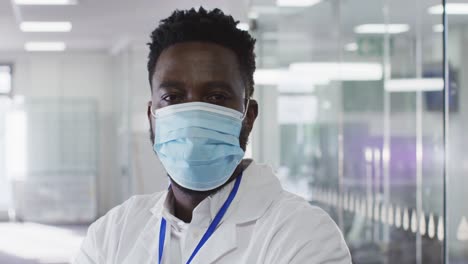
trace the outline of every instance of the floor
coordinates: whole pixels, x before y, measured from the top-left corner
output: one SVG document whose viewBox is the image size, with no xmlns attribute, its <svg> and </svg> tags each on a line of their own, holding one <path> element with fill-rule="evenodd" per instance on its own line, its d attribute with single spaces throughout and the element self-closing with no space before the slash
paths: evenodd
<svg viewBox="0 0 468 264">
<path fill-rule="evenodd" d="M 73 257 L 79 249 L 83 239 L 86 234 L 87 226 L 83 225 L 49 225 L 34 223 L 22 223 L 0 222 L 0 264 L 61 264 L 70 263 Z"/>
</svg>

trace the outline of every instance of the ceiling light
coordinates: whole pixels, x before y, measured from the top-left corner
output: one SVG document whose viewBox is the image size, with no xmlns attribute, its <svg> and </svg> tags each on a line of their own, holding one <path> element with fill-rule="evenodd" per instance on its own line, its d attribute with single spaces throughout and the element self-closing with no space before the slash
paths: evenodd
<svg viewBox="0 0 468 264">
<path fill-rule="evenodd" d="M 306 75 L 299 71 L 299 72 L 289 69 L 284 69 L 279 68 L 275 69 L 257 69 L 254 74 L 254 81 L 256 85 L 279 85 L 280 90 L 283 86 L 288 86 L 289 92 L 293 90 L 298 90 L 302 91 L 304 87 L 308 87 L 307 89 L 311 86 L 328 84 L 330 80 L 322 77 L 323 76 L 317 76 L 312 74 Z"/>
<path fill-rule="evenodd" d="M 364 81 L 381 80 L 383 76 L 383 69 L 381 64 L 377 63 L 349 63 L 327 62 L 307 62 L 305 63 L 292 63 L 288 69 L 257 69 L 254 74 L 254 83 L 260 85 L 282 85 L 301 87 L 310 87 L 316 85 L 325 85 L 332 81 Z"/>
<path fill-rule="evenodd" d="M 447 3 L 446 6 L 446 13 L 450 15 L 468 15 L 468 3 Z M 443 5 L 439 4 L 431 7 L 428 9 L 428 13 L 431 14 L 435 15 L 439 15 L 443 14 L 444 9 Z"/>
<path fill-rule="evenodd" d="M 323 0 L 277 0 L 277 6 L 284 7 L 303 7 L 312 6 L 317 4 L 321 2 Z"/>
<path fill-rule="evenodd" d="M 14 0 L 14 2 L 18 5 L 73 5 L 77 4 L 77 0 Z"/>
<path fill-rule="evenodd" d="M 251 28 L 250 27 L 248 23 L 238 23 L 236 27 L 241 30 L 246 31 L 247 31 Z"/>
<path fill-rule="evenodd" d="M 410 28 L 408 24 L 364 24 L 356 27 L 355 26 L 354 32 L 358 34 L 386 34 L 384 33 L 393 34 L 397 34 L 409 31 Z"/>
<path fill-rule="evenodd" d="M 30 21 L 32 22 L 21 22 L 20 27 L 20 29 L 24 32 L 70 32 L 72 28 L 72 26 L 71 22 L 34 22 Z"/>
<path fill-rule="evenodd" d="M 364 81 L 375 80 L 381 80 L 383 75 L 383 69 L 381 63 L 359 63 L 347 62 L 349 63 L 341 62 L 313 62 L 309 63 L 294 63 L 290 65 L 290 70 L 301 73 L 331 80 L 340 81 L 356 81 L 360 80 Z"/>
<path fill-rule="evenodd" d="M 433 31 L 437 33 L 440 33 L 444 31 L 444 27 L 443 24 L 438 24 L 433 26 Z"/>
<path fill-rule="evenodd" d="M 348 51 L 353 52 L 358 50 L 358 48 L 359 48 L 357 43 L 353 42 L 351 43 L 349 43 L 345 45 L 345 50 Z"/>
<path fill-rule="evenodd" d="M 427 91 L 439 91 L 443 90 L 444 86 L 444 82 L 442 78 L 415 78 L 413 79 L 394 79 L 388 80 L 385 84 L 385 90 L 391 92 L 406 92 Z"/>
<path fill-rule="evenodd" d="M 64 42 L 27 42 L 24 47 L 26 51 L 64 51 L 66 48 L 66 46 Z"/>
<path fill-rule="evenodd" d="M 284 76 L 284 75 L 288 73 L 286 69 L 257 69 L 254 73 L 254 80 L 255 84 L 260 85 L 277 85 Z"/>
</svg>

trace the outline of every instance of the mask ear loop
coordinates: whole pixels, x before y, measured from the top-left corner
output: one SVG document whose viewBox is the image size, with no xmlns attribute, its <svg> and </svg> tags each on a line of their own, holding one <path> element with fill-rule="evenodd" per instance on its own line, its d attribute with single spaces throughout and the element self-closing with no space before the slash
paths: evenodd
<svg viewBox="0 0 468 264">
<path fill-rule="evenodd" d="M 248 98 L 247 101 L 246 105 L 242 118 L 242 120 L 244 120 L 247 114 L 249 108 L 250 98 Z"/>
</svg>

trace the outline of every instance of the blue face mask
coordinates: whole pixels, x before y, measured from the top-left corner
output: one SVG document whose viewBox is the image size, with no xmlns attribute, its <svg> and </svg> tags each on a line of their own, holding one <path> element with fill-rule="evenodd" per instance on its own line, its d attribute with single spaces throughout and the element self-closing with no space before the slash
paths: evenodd
<svg viewBox="0 0 468 264">
<path fill-rule="evenodd" d="M 172 180 L 183 187 L 191 190 L 202 191 L 212 190 L 226 183 L 244 156 L 244 151 L 240 148 L 239 139 L 244 114 L 229 108 L 202 102 L 193 102 L 168 106 L 157 110 L 153 113 L 154 121 L 155 140 L 153 148 Z"/>
</svg>

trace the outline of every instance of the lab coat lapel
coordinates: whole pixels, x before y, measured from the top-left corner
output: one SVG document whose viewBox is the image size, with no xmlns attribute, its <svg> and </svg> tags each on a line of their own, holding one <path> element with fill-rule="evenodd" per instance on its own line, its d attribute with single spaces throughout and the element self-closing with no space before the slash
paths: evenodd
<svg viewBox="0 0 468 264">
<path fill-rule="evenodd" d="M 153 216 L 153 219 L 150 220 L 142 231 L 129 255 L 123 263 L 133 264 L 136 263 L 146 264 L 147 263 L 157 263 L 158 242 L 159 232 L 159 220 Z"/>
<path fill-rule="evenodd" d="M 162 218 L 162 210 L 166 195 L 164 195 L 151 210 L 153 215 L 147 223 L 143 229 L 140 235 L 137 239 L 133 248 L 130 252 L 129 255 L 123 263 L 128 264 L 132 264 L 136 263 L 143 264 L 157 263 L 158 261 L 159 232 L 160 222 Z M 169 243 L 169 239 L 167 235 L 166 238 L 167 240 L 165 244 Z"/>
<path fill-rule="evenodd" d="M 256 220 L 263 216 L 269 207 L 282 191 L 281 184 L 274 174 L 272 168 L 266 165 L 260 165 L 253 162 L 244 172 L 244 176 L 237 196 L 232 211 L 228 212 L 228 220 L 227 221 L 239 224 Z"/>
<path fill-rule="evenodd" d="M 258 165 L 253 162 L 244 172 L 244 175 L 237 195 L 217 230 L 213 234 L 212 236 L 200 250 L 195 258 L 193 259 L 192 264 L 208 264 L 215 263 L 221 258 L 238 247 L 237 225 L 256 220 L 263 215 L 274 200 L 282 190 L 280 183 L 269 166 L 263 165 Z M 261 196 L 257 195 L 261 192 Z"/>
<path fill-rule="evenodd" d="M 197 255 L 193 258 L 192 264 L 209 264 L 214 263 L 222 257 L 237 248 L 237 244 L 236 225 L 231 223 L 227 223 L 220 225 L 210 238 L 200 250 Z M 184 261 L 187 261 L 190 255 L 186 255 L 187 259 Z"/>
</svg>

